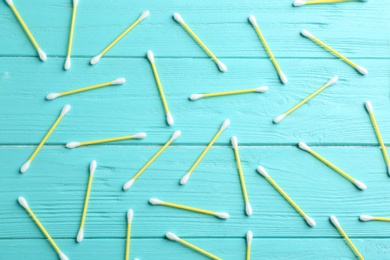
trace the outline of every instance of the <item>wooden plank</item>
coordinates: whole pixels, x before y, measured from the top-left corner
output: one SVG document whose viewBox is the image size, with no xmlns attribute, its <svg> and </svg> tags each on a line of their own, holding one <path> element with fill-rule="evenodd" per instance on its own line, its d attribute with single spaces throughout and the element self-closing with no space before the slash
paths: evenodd
<svg viewBox="0 0 390 260">
<path fill-rule="evenodd" d="M 240 136 L 240 143 L 248 145 L 269 144 L 294 145 L 299 141 L 303 140 L 309 143 L 341 145 L 378 145 L 372 126 L 363 104 L 367 99 L 371 99 L 382 135 L 387 144 L 390 140 L 390 124 L 387 115 L 389 90 L 388 86 L 389 78 L 387 71 L 390 61 L 366 59 L 361 61 L 372 71 L 365 77 L 361 76 L 351 68 L 338 60 L 328 60 L 324 62 L 314 59 L 282 59 L 280 64 L 292 66 L 286 72 L 291 82 L 286 86 L 281 86 L 273 67 L 268 61 L 251 59 L 226 59 L 230 71 L 224 75 L 218 72 L 214 64 L 206 59 L 156 59 L 157 65 L 169 105 L 176 122 L 173 128 L 167 126 L 159 94 L 147 59 L 106 59 L 104 63 L 94 68 L 86 66 L 87 59 L 74 59 L 74 69 L 68 72 L 62 70 L 63 59 L 53 59 L 46 64 L 41 64 L 36 58 L 1 58 L 0 62 L 8 66 L 2 70 L 1 86 L 0 123 L 2 127 L 1 144 L 37 144 L 57 117 L 63 105 L 70 103 L 73 108 L 49 139 L 47 144 L 64 144 L 70 141 L 83 141 L 124 135 L 142 131 L 148 132 L 148 137 L 140 143 L 151 144 L 163 144 L 174 130 L 180 129 L 184 134 L 174 143 L 179 144 L 207 144 L 225 118 L 231 118 L 231 126 L 216 143 L 227 144 L 230 136 L 234 134 Z M 122 86 L 115 86 L 62 98 L 46 102 L 45 97 L 48 93 L 69 90 L 115 79 L 118 77 L 127 77 L 127 83 Z M 277 125 L 271 123 L 274 117 L 284 112 L 325 83 L 333 76 L 338 74 L 340 78 L 339 82 L 326 90 Z M 187 100 L 190 94 L 256 87 L 267 84 L 270 88 L 266 94 L 258 93 L 212 98 L 195 101 Z M 131 140 L 130 144 L 140 144 Z"/>
<path fill-rule="evenodd" d="M 0 238 L 42 238 L 41 234 L 26 212 L 16 202 L 17 196 L 25 196 L 31 207 L 53 237 L 74 239 L 78 231 L 87 183 L 89 161 L 97 159 L 98 166 L 94 179 L 85 229 L 85 238 L 120 238 L 124 236 L 123 223 L 127 209 L 133 208 L 136 216 L 134 236 L 143 238 L 163 236 L 166 231 L 172 229 L 179 230 L 182 236 L 215 238 L 236 236 L 251 228 L 256 236 L 265 238 L 294 237 L 340 237 L 328 219 L 331 214 L 337 215 L 347 233 L 352 237 L 388 238 L 390 226 L 382 222 L 361 223 L 358 219 L 359 214 L 368 214 L 388 216 L 389 196 L 385 191 L 390 181 L 379 149 L 366 147 L 352 148 L 330 147 L 319 147 L 315 150 L 368 186 L 367 191 L 360 191 L 347 181 L 307 153 L 296 148 L 265 147 L 259 148 L 244 147 L 240 151 L 248 192 L 254 213 L 250 218 L 244 215 L 244 204 L 232 149 L 227 147 L 214 147 L 206 156 L 195 171 L 186 186 L 179 186 L 179 179 L 184 175 L 201 152 L 204 147 L 171 147 L 145 171 L 130 190 L 122 192 L 122 185 L 138 171 L 159 148 L 148 146 L 116 146 L 111 147 L 97 146 L 70 150 L 54 147 L 45 147 L 33 162 L 28 172 L 22 175 L 17 170 L 32 151 L 32 147 L 3 147 L 0 151 L 0 161 L 8 163 L 2 165 L 3 176 L 0 186 L 0 205 L 2 212 L 0 219 Z M 317 227 L 309 228 L 304 221 L 264 178 L 254 171 L 259 164 L 263 165 L 278 184 L 317 222 Z M 230 212 L 231 218 L 225 221 L 213 217 L 165 207 L 148 205 L 148 201 L 151 197 L 206 209 Z"/>
<path fill-rule="evenodd" d="M 203 0 L 191 4 L 178 1 L 168 1 L 156 4 L 152 1 L 134 1 L 118 0 L 114 2 L 101 0 L 85 1 L 79 3 L 75 33 L 73 55 L 87 57 L 95 56 L 139 16 L 141 12 L 147 9 L 151 10 L 151 16 L 137 27 L 114 48 L 106 56 L 135 57 L 142 57 L 148 49 L 153 49 L 158 56 L 171 57 L 207 57 L 204 52 L 172 18 L 172 14 L 176 11 L 180 12 L 191 27 L 218 57 L 268 57 L 264 49 L 247 19 L 250 13 L 256 15 L 261 28 L 276 57 L 280 58 L 285 57 L 328 58 L 333 56 L 315 44 L 299 35 L 300 30 L 306 29 L 350 58 L 359 58 L 374 57 L 379 58 L 390 57 L 387 34 L 383 33 L 386 29 L 379 25 L 386 26 L 388 19 L 389 2 L 383 1 L 379 5 L 375 2 L 317 6 L 296 8 L 292 7 L 292 0 L 274 1 L 258 3 L 251 1 L 224 1 L 223 6 L 218 2 L 213 3 Z M 16 5 L 41 47 L 49 55 L 49 59 L 54 56 L 65 56 L 67 48 L 72 6 L 70 0 L 61 0 L 53 2 L 42 0 L 31 2 L 14 1 Z M 35 52 L 10 9 L 3 2 L 0 13 L 0 56 L 36 56 Z"/>
</svg>

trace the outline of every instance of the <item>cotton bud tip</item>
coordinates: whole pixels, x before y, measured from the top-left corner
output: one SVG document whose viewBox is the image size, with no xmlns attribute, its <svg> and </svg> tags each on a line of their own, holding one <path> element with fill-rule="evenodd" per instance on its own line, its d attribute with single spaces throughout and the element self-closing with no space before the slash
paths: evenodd
<svg viewBox="0 0 390 260">
<path fill-rule="evenodd" d="M 70 105 L 65 105 L 62 110 L 60 116 L 63 117 L 64 116 L 70 111 L 71 107 Z"/>
<path fill-rule="evenodd" d="M 366 101 L 365 104 L 365 106 L 368 112 L 371 113 L 373 112 L 373 107 L 371 102 L 370 101 Z"/>
<path fill-rule="evenodd" d="M 286 114 L 282 114 L 274 118 L 273 122 L 276 124 L 281 122 L 286 116 Z"/>
<path fill-rule="evenodd" d="M 229 118 L 228 120 L 227 118 L 223 123 L 221 127 L 221 129 L 222 131 L 226 129 L 228 126 L 229 128 L 230 122 Z"/>
<path fill-rule="evenodd" d="M 24 199 L 26 198 L 20 197 L 18 199 L 19 204 L 26 209 L 29 208 L 27 201 Z"/>
<path fill-rule="evenodd" d="M 152 51 L 150 49 L 147 53 L 147 57 L 151 63 L 154 63 L 154 55 Z"/>
<path fill-rule="evenodd" d="M 25 173 L 28 169 L 30 167 L 31 161 L 29 160 L 23 164 L 20 170 L 21 173 Z"/>
<path fill-rule="evenodd" d="M 119 78 L 117 79 L 112 81 L 111 83 L 115 85 L 118 85 L 123 84 L 127 81 L 126 80 L 125 78 Z"/>
<path fill-rule="evenodd" d="M 55 99 L 60 96 L 60 93 L 51 93 L 47 95 L 46 98 L 47 100 L 51 100 Z"/>
<path fill-rule="evenodd" d="M 253 238 L 253 235 L 252 231 L 248 231 L 246 237 L 248 246 L 249 245 L 250 246 L 252 242 Z"/>
<path fill-rule="evenodd" d="M 181 185 L 185 185 L 188 181 L 190 177 L 191 173 L 189 172 L 187 173 L 181 178 L 180 183 Z"/>
<path fill-rule="evenodd" d="M 277 74 L 279 74 L 279 77 L 281 81 L 283 84 L 287 84 L 288 82 L 288 80 L 285 74 L 281 71 Z"/>
<path fill-rule="evenodd" d="M 145 19 L 150 15 L 150 11 L 147 10 L 143 12 L 139 18 L 140 22 L 141 21 Z"/>
<path fill-rule="evenodd" d="M 71 58 L 69 57 L 67 57 L 65 62 L 64 67 L 65 70 L 69 70 L 71 66 Z"/>
<path fill-rule="evenodd" d="M 339 227 L 340 225 L 337 218 L 335 217 L 337 216 L 332 216 L 334 215 L 330 216 L 330 220 L 334 226 Z"/>
<path fill-rule="evenodd" d="M 255 19 L 254 15 L 250 15 L 249 18 L 249 20 L 253 26 L 256 26 L 257 25 L 256 18 Z"/>
<path fill-rule="evenodd" d="M 149 201 L 150 204 L 155 205 L 159 205 L 163 204 L 163 201 L 155 198 L 151 198 Z"/>
<path fill-rule="evenodd" d="M 70 142 L 66 144 L 66 148 L 70 149 L 75 148 L 80 146 L 80 143 L 78 142 Z"/>
<path fill-rule="evenodd" d="M 295 0 L 295 3 L 294 1 L 293 6 L 297 7 L 300 6 L 304 5 L 307 3 L 305 1 L 301 0 Z"/>
<path fill-rule="evenodd" d="M 218 67 L 221 72 L 226 72 L 227 70 L 227 69 L 226 65 L 219 61 L 217 61 L 217 63 Z"/>
<path fill-rule="evenodd" d="M 175 131 L 170 140 L 173 141 L 177 139 L 181 134 L 181 131 L 179 130 L 177 131 Z"/>
<path fill-rule="evenodd" d="M 222 219 L 228 219 L 230 217 L 228 213 L 224 212 L 215 212 L 215 216 Z"/>
<path fill-rule="evenodd" d="M 189 99 L 192 100 L 197 100 L 201 98 L 202 98 L 203 95 L 201 94 L 192 94 Z"/>
<path fill-rule="evenodd" d="M 233 136 L 231 139 L 232 146 L 234 149 L 238 148 L 238 141 L 236 136 Z"/>
<path fill-rule="evenodd" d="M 247 216 L 251 216 L 252 214 L 252 208 L 249 202 L 247 203 L 246 204 L 246 209 L 245 207 L 246 214 Z"/>
<path fill-rule="evenodd" d="M 46 56 L 45 52 L 43 52 L 40 48 L 38 51 L 39 56 L 42 61 L 46 61 L 47 60 L 47 56 Z"/>
<path fill-rule="evenodd" d="M 362 215 L 358 218 L 362 221 L 369 221 L 374 220 L 374 217 L 367 215 Z"/>
<path fill-rule="evenodd" d="M 179 241 L 181 239 L 179 237 L 174 234 L 170 232 L 168 232 L 167 234 L 166 232 L 166 237 L 171 240 L 175 241 Z"/>
<path fill-rule="evenodd" d="M 308 31 L 304 29 L 304 30 L 301 31 L 301 35 L 306 37 L 311 38 L 313 37 L 311 33 Z"/>
<path fill-rule="evenodd" d="M 260 166 L 258 166 L 257 169 L 258 173 L 259 173 L 265 177 L 268 177 L 269 176 L 267 172 L 264 167 Z"/>
<path fill-rule="evenodd" d="M 137 138 L 141 139 L 146 137 L 148 135 L 144 132 L 142 132 L 140 133 L 135 134 L 131 137 L 133 138 Z"/>
<path fill-rule="evenodd" d="M 268 89 L 268 86 L 263 86 L 255 88 L 255 91 L 258 92 L 264 92 L 268 91 L 269 87 Z"/>
<path fill-rule="evenodd" d="M 123 189 L 123 190 L 127 190 L 133 185 L 134 181 L 132 178 L 131 180 L 130 180 L 124 184 Z"/>
<path fill-rule="evenodd" d="M 316 222 L 311 218 L 309 216 L 305 216 L 305 220 L 309 226 L 313 227 L 316 226 Z"/>
<path fill-rule="evenodd" d="M 298 147 L 299 145 L 299 148 L 308 152 L 312 151 L 311 150 L 311 149 L 307 144 L 303 142 L 299 142 Z"/>
<path fill-rule="evenodd" d="M 179 13 L 175 13 L 174 12 L 173 17 L 177 22 L 181 24 L 185 22 L 184 21 L 180 14 Z"/>
<path fill-rule="evenodd" d="M 131 223 L 133 218 L 133 216 L 134 214 L 132 209 L 129 209 L 127 212 L 127 217 L 128 223 Z"/>
<path fill-rule="evenodd" d="M 84 237 L 84 229 L 82 228 L 80 228 L 78 234 L 77 233 L 77 238 L 76 239 L 79 244 L 83 239 Z"/>
<path fill-rule="evenodd" d="M 96 55 L 98 56 L 93 57 L 90 62 L 91 65 L 95 65 L 96 64 L 100 61 L 101 57 L 101 55 Z"/>
<path fill-rule="evenodd" d="M 97 166 L 96 160 L 93 160 L 90 164 L 90 174 L 94 174 L 95 171 Z"/>
</svg>

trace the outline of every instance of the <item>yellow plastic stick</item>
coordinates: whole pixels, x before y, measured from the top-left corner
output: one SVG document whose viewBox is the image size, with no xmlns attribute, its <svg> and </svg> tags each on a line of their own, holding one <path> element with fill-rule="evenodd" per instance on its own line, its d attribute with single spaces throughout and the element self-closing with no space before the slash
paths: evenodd
<svg viewBox="0 0 390 260">
<path fill-rule="evenodd" d="M 146 137 L 146 133 L 142 132 L 141 133 L 133 134 L 135 135 L 117 137 L 113 138 L 109 138 L 100 140 L 87 141 L 83 142 L 70 142 L 66 144 L 66 147 L 71 149 L 74 148 L 82 146 L 92 145 L 97 144 L 111 142 L 126 140 L 133 139 L 145 138 Z"/>
<path fill-rule="evenodd" d="M 216 260 L 220 260 L 223 258 L 220 258 L 198 247 L 180 238 L 176 235 L 170 232 L 168 232 L 167 234 L 166 232 L 166 237 L 171 240 L 176 241 L 198 252 L 212 259 Z"/>
<path fill-rule="evenodd" d="M 22 174 L 23 173 L 27 171 L 31 163 L 40 150 L 52 133 L 62 119 L 69 111 L 71 107 L 70 105 L 65 105 L 62 110 L 61 113 L 49 130 L 46 134 L 42 140 L 36 148 L 33 153 L 27 161 L 26 161 L 22 166 L 20 170 Z"/>
<path fill-rule="evenodd" d="M 362 215 L 359 217 L 361 221 L 379 221 L 390 222 L 390 218 L 386 217 L 379 217 L 366 215 Z"/>
<path fill-rule="evenodd" d="M 282 83 L 285 84 L 289 81 L 288 80 L 284 73 L 283 73 L 274 56 L 263 35 L 258 25 L 257 24 L 256 18 L 252 15 L 250 15 L 249 18 L 250 23 L 251 23 L 260 39 L 264 46 L 275 68 L 277 72 Z"/>
<path fill-rule="evenodd" d="M 181 178 L 180 183 L 181 184 L 183 185 L 187 183 L 192 173 L 200 162 L 210 149 L 218 138 L 222 133 L 230 124 L 230 120 L 228 119 L 226 119 L 218 131 L 207 146 L 195 162 L 188 172 Z"/>
<path fill-rule="evenodd" d="M 132 24 L 123 32 L 112 42 L 100 53 L 96 56 L 92 58 L 90 62 L 92 66 L 93 65 L 94 65 L 99 62 L 99 61 L 103 55 L 107 52 L 118 42 L 129 32 L 137 25 L 143 20 L 147 18 L 150 14 L 150 12 L 148 11 L 144 11 L 138 19 Z"/>
<path fill-rule="evenodd" d="M 119 78 L 117 79 L 112 81 L 94 85 L 86 87 L 68 91 L 64 92 L 56 93 L 51 93 L 46 96 L 47 101 L 48 100 L 52 100 L 62 96 L 65 96 L 73 94 L 87 91 L 91 90 L 108 86 L 116 85 L 120 85 L 125 83 L 126 82 L 125 78 Z"/>
<path fill-rule="evenodd" d="M 364 190 L 368 187 L 364 184 L 364 183 L 353 178 L 349 175 L 333 164 L 317 153 L 311 149 L 308 145 L 303 142 L 300 142 L 299 144 L 299 148 L 306 151 L 315 157 L 334 170 L 340 174 L 345 178 L 351 182 L 359 188 L 359 189 Z"/>
<path fill-rule="evenodd" d="M 261 87 L 256 88 L 241 90 L 235 90 L 231 91 L 219 92 L 203 94 L 193 94 L 190 96 L 190 100 L 197 100 L 201 98 L 210 97 L 220 96 L 229 95 L 239 94 L 246 93 L 260 92 L 262 93 L 267 91 L 268 89 L 268 87 L 267 86 L 263 86 Z"/>
<path fill-rule="evenodd" d="M 84 236 L 84 228 L 85 222 L 88 206 L 90 194 L 91 189 L 93 180 L 94 173 L 96 169 L 96 162 L 94 159 L 90 164 L 90 173 L 85 200 L 82 216 L 81 222 L 78 234 L 77 235 L 77 242 L 81 242 L 83 240 Z"/>
<path fill-rule="evenodd" d="M 203 49 L 213 60 L 217 65 L 219 69 L 221 72 L 225 72 L 227 71 L 227 67 L 220 61 L 219 60 L 208 48 L 200 39 L 191 29 L 185 22 L 181 15 L 177 13 L 174 13 L 173 17 L 178 23 L 182 25 L 182 26 L 193 38 Z"/>
<path fill-rule="evenodd" d="M 296 105 L 283 114 L 280 115 L 274 118 L 273 122 L 276 123 L 278 123 L 282 121 L 285 117 L 293 112 L 301 106 L 328 87 L 334 84 L 338 79 L 338 77 L 336 76 L 332 78 L 326 83 L 326 84 L 314 92 Z"/>
<path fill-rule="evenodd" d="M 136 179 L 147 169 L 162 152 L 175 140 L 181 135 L 181 131 L 176 131 L 172 136 L 158 152 L 141 168 L 131 179 L 124 184 L 123 189 L 124 190 L 128 190 L 133 184 Z"/>
<path fill-rule="evenodd" d="M 245 209 L 246 213 L 248 216 L 252 215 L 252 208 L 249 202 L 249 199 L 247 193 L 244 177 L 241 164 L 240 156 L 238 150 L 238 141 L 236 136 L 233 136 L 231 140 L 232 145 L 234 152 L 237 164 L 238 174 L 239 172 L 240 181 L 244 198 L 245 204 L 246 204 Z"/>
<path fill-rule="evenodd" d="M 296 1 L 292 4 L 295 6 L 311 5 L 316 4 L 324 4 L 333 3 L 350 2 L 365 2 L 368 0 L 307 0 L 309 1 L 301 0 L 294 0 Z"/>
<path fill-rule="evenodd" d="M 67 55 L 64 67 L 65 70 L 69 70 L 71 66 L 71 55 L 73 39 L 74 31 L 74 27 L 75 23 L 78 0 L 73 0 L 73 4 L 72 19 L 71 23 L 70 34 L 69 38 Z"/>
<path fill-rule="evenodd" d="M 127 227 L 126 244 L 126 249 L 125 260 L 129 260 L 130 254 L 130 244 L 131 228 L 133 216 L 133 210 L 131 209 L 129 209 L 127 213 Z"/>
<path fill-rule="evenodd" d="M 247 244 L 246 256 L 246 260 L 250 260 L 251 256 L 251 245 L 253 237 L 253 235 L 252 231 L 248 231 L 246 236 Z"/>
<path fill-rule="evenodd" d="M 377 138 L 380 144 L 382 150 L 383 156 L 387 165 L 388 174 L 390 175 L 390 162 L 386 147 L 383 140 L 376 121 L 372 105 L 370 101 L 366 101 L 365 105 L 368 112 L 374 128 Z"/>
<path fill-rule="evenodd" d="M 29 207 L 27 202 L 24 197 L 19 197 L 18 200 L 19 204 L 24 208 L 26 209 L 26 210 L 32 218 L 42 232 L 46 237 L 59 256 L 61 260 L 68 260 L 67 256 L 61 252 L 61 251 L 49 234 L 40 222 L 33 212 Z"/>
<path fill-rule="evenodd" d="M 316 225 L 315 221 L 311 218 L 294 202 L 278 185 L 268 174 L 264 168 L 265 167 L 259 166 L 258 165 L 257 171 L 269 181 L 274 187 L 290 204 L 305 220 L 309 226 L 313 227 Z"/>
<path fill-rule="evenodd" d="M 166 119 L 169 126 L 170 124 L 170 126 L 174 124 L 174 120 L 169 110 L 169 109 L 165 96 L 157 70 L 155 64 L 154 56 L 153 52 L 149 50 L 147 53 L 147 57 L 150 62 L 153 72 L 159 91 L 163 104 L 166 115 Z"/>
<path fill-rule="evenodd" d="M 17 18 L 17 19 L 21 25 L 27 35 L 34 47 L 37 51 L 41 60 L 44 61 L 46 61 L 47 57 L 45 53 L 46 52 L 43 52 L 34 38 L 27 26 L 22 18 L 14 5 L 12 0 L 6 0 L 6 1 Z"/>
<path fill-rule="evenodd" d="M 226 219 L 229 218 L 229 214 L 225 212 L 215 212 L 187 206 L 173 203 L 162 201 L 158 199 L 154 198 L 152 198 L 148 201 L 153 205 L 161 205 L 170 207 L 175 208 L 182 209 L 195 212 L 201 213 L 203 214 L 215 216 L 222 219 Z"/>
<path fill-rule="evenodd" d="M 364 260 L 363 256 L 362 256 L 358 250 L 349 238 L 342 228 L 337 219 L 335 216 L 330 216 L 330 219 L 332 223 L 343 237 L 344 237 L 349 245 L 356 255 L 357 257 L 358 255 L 359 260 Z"/>
<path fill-rule="evenodd" d="M 311 33 L 306 30 L 302 30 L 300 34 L 310 39 L 333 54 L 341 59 L 349 65 L 354 68 L 360 73 L 364 75 L 368 73 L 368 70 L 363 67 L 360 66 L 350 60 L 332 48 L 321 41 L 317 38 L 312 35 Z"/>
</svg>

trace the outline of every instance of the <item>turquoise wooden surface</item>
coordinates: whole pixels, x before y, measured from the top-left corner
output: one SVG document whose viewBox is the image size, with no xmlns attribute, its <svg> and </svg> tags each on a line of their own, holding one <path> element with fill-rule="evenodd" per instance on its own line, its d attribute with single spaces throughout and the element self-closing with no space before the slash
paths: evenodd
<svg viewBox="0 0 390 260">
<path fill-rule="evenodd" d="M 389 259 L 390 224 L 376 222 L 362 223 L 357 219 L 360 214 L 389 216 L 389 179 L 379 146 L 363 102 L 369 98 L 373 103 L 376 117 L 385 142 L 390 143 L 389 99 L 390 95 L 389 1 L 310 6 L 293 8 L 290 0 L 270 1 L 162 1 L 101 1 L 81 0 L 78 8 L 71 71 L 63 71 L 72 6 L 71 1 L 28 1 L 14 0 L 15 4 L 48 58 L 46 63 L 41 62 L 10 9 L 4 2 L 0 4 L 0 223 L 0 259 L 56 259 L 56 254 L 29 216 L 17 203 L 17 196 L 24 196 L 40 220 L 70 259 L 124 259 L 126 209 L 134 208 L 131 255 L 143 259 L 207 259 L 181 245 L 163 238 L 168 230 L 224 259 L 245 259 L 245 233 L 250 229 L 254 232 L 252 259 L 356 259 L 353 253 L 328 220 L 329 215 L 335 214 L 348 234 L 366 259 Z M 361 191 L 310 155 L 295 146 L 300 140 L 309 143 L 323 156 L 369 187 Z M 171 16 L 177 11 L 206 44 L 228 66 L 228 72 L 220 73 L 215 65 Z M 289 81 L 287 85 L 281 85 L 264 49 L 246 18 L 253 13 Z M 312 229 L 255 169 L 259 165 L 265 166 L 272 177 L 318 224 Z M 232 217 L 225 221 L 213 217 L 147 204 L 150 197 L 218 211 L 228 211 Z M 365 77 L 298 33 L 304 28 L 370 71 Z M 175 123 L 174 127 L 168 127 L 150 66 L 145 56 L 148 49 L 155 51 L 156 63 Z M 94 158 L 98 164 L 92 189 L 85 229 L 85 240 L 79 245 L 75 240 L 81 216 L 88 176 L 88 164 Z M 24 175 L 19 170 L 56 118 L 64 104 L 72 104 L 72 109 L 60 124 Z M 249 218 L 244 213 L 244 205 L 230 138 L 237 134 L 248 193 L 254 212 Z M 148 138 L 67 150 L 64 143 L 125 135 L 142 131 L 147 132 Z M 177 128 L 183 133 L 141 176 L 130 190 L 122 192 L 122 185 L 138 171 Z M 97 54 L 147 8 L 151 14 L 93 67 L 88 64 L 91 57 Z M 187 185 L 181 187 L 178 183 L 227 117 L 232 122 L 195 171 Z M 63 91 L 111 80 L 125 76 L 127 84 L 46 101 L 47 93 Z M 320 87 L 336 74 L 340 80 L 276 126 L 271 120 Z M 269 92 L 188 101 L 189 94 L 258 87 L 263 85 L 270 86 Z"/>
</svg>

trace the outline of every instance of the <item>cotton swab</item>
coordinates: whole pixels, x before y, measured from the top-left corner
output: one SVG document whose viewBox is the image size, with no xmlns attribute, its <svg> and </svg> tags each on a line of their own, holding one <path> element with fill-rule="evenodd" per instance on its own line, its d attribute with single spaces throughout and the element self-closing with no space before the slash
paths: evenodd
<svg viewBox="0 0 390 260">
<path fill-rule="evenodd" d="M 288 81 L 287 77 L 285 75 L 278 64 L 274 56 L 265 39 L 257 24 L 256 18 L 252 15 L 250 15 L 249 18 L 250 23 L 251 23 L 259 37 L 265 48 L 275 68 L 276 69 L 280 79 L 283 84 L 286 84 Z"/>
<path fill-rule="evenodd" d="M 33 153 L 30 157 L 22 166 L 20 170 L 22 174 L 23 173 L 26 172 L 30 166 L 31 163 L 40 150 L 52 133 L 59 123 L 63 118 L 69 111 L 71 108 L 71 106 L 69 105 L 65 105 L 62 110 L 59 116 L 46 134 L 42 140 L 36 148 Z"/>
<path fill-rule="evenodd" d="M 61 260 L 68 260 L 68 257 L 63 253 L 61 251 L 49 234 L 43 226 L 30 208 L 27 202 L 24 197 L 19 197 L 18 200 L 19 204 L 24 208 L 26 209 L 26 210 L 37 225 L 42 232 L 46 237 L 59 256 Z"/>
<path fill-rule="evenodd" d="M 222 133 L 230 124 L 230 120 L 228 119 L 226 119 L 223 123 L 219 130 L 198 158 L 188 172 L 181 178 L 180 183 L 181 184 L 183 185 L 187 183 L 192 173 L 200 162 L 210 149 L 218 138 Z"/>
<path fill-rule="evenodd" d="M 6 0 L 7 4 L 9 5 L 19 22 L 30 40 L 35 48 L 39 55 L 39 57 L 42 61 L 46 61 L 47 57 L 44 51 L 42 51 L 38 44 L 31 33 L 27 26 L 22 18 L 14 5 L 12 0 Z"/>
<path fill-rule="evenodd" d="M 170 232 L 167 232 L 166 235 L 167 238 L 171 240 L 176 241 L 206 256 L 212 259 L 217 260 L 222 260 L 222 258 L 220 258 L 190 243 L 180 238 L 176 235 Z"/>
<path fill-rule="evenodd" d="M 258 165 L 257 171 L 269 181 L 274 187 L 290 204 L 305 220 L 309 226 L 314 227 L 316 224 L 316 222 L 311 218 L 294 202 L 278 185 L 268 174 L 264 168 L 265 167 L 259 166 Z"/>
<path fill-rule="evenodd" d="M 222 92 L 211 93 L 205 94 L 193 94 L 190 96 L 190 100 L 197 100 L 201 98 L 212 97 L 221 96 L 238 94 L 249 93 L 258 92 L 263 93 L 267 91 L 268 89 L 268 87 L 266 86 L 263 86 L 259 87 L 250 89 L 242 90 L 237 90 Z"/>
<path fill-rule="evenodd" d="M 102 56 L 106 53 L 118 42 L 129 32 L 137 25 L 143 20 L 147 18 L 150 14 L 150 12 L 148 11 L 144 11 L 136 21 L 132 24 L 123 32 L 112 42 L 100 53 L 91 59 L 91 62 L 90 60 L 91 65 L 96 65 L 94 64 L 98 63 Z"/>
<path fill-rule="evenodd" d="M 364 260 L 364 258 L 363 257 L 355 246 L 344 231 L 338 221 L 336 217 L 332 215 L 331 217 L 330 215 L 330 220 L 332 223 L 343 237 L 344 237 L 349 245 L 356 255 L 360 260 Z"/>
<path fill-rule="evenodd" d="M 165 144 L 141 169 L 128 181 L 124 184 L 123 189 L 124 190 L 128 190 L 133 184 L 138 177 L 147 169 L 162 152 L 174 141 L 181 135 L 181 131 L 176 131 L 172 136 Z"/>
<path fill-rule="evenodd" d="M 73 0 L 73 5 L 72 18 L 70 32 L 68 47 L 67 55 L 64 67 L 65 70 L 69 70 L 71 66 L 71 57 L 72 45 L 73 41 L 74 27 L 75 23 L 78 0 Z"/>
<path fill-rule="evenodd" d="M 301 35 L 310 39 L 333 54 L 341 59 L 349 65 L 354 68 L 360 73 L 364 75 L 368 74 L 368 70 L 358 65 L 347 58 L 332 48 L 321 41 L 317 38 L 312 35 L 311 33 L 306 30 L 302 30 L 301 33 Z"/>
<path fill-rule="evenodd" d="M 86 195 L 84 205 L 81 222 L 78 234 L 77 235 L 77 242 L 79 242 L 79 243 L 83 240 L 84 236 L 84 226 L 87 212 L 89 199 L 95 170 L 96 170 L 96 162 L 94 159 L 90 164 L 90 175 L 88 183 Z"/>
<path fill-rule="evenodd" d="M 181 15 L 177 13 L 174 13 L 173 16 L 174 20 L 180 24 L 182 25 L 182 26 L 192 37 L 203 49 L 213 60 L 217 65 L 219 69 L 221 72 L 225 72 L 227 71 L 227 67 L 220 61 L 219 60 L 208 48 L 200 39 L 191 29 L 185 22 Z"/>
<path fill-rule="evenodd" d="M 303 0 L 295 0 L 295 3 L 294 1 L 293 6 L 297 6 L 296 7 L 305 5 L 320 4 L 336 3 L 345 2 L 366 2 L 369 0 L 311 0 L 307 1 Z"/>
<path fill-rule="evenodd" d="M 336 83 L 338 79 L 338 78 L 336 75 L 335 77 L 331 78 L 326 84 L 314 92 L 296 105 L 289 110 L 283 114 L 279 115 L 280 116 L 275 117 L 273 121 L 275 124 L 281 122 L 285 117 L 293 112 L 308 101 L 318 94 L 326 88 Z"/>
<path fill-rule="evenodd" d="M 173 203 L 163 201 L 155 198 L 151 198 L 149 201 L 150 204 L 155 205 L 161 205 L 169 207 L 181 209 L 185 210 L 190 211 L 201 213 L 203 214 L 215 216 L 222 219 L 227 219 L 229 218 L 229 214 L 225 212 L 215 212 L 187 206 Z"/>
<path fill-rule="evenodd" d="M 126 245 L 126 254 L 125 259 L 128 260 L 130 255 L 130 242 L 131 228 L 133 216 L 133 210 L 131 209 L 129 209 L 127 213 L 127 228 Z"/>
<path fill-rule="evenodd" d="M 249 202 L 249 199 L 247 193 L 244 177 L 242 169 L 240 157 L 238 149 L 238 141 L 236 136 L 231 137 L 231 141 L 235 156 L 237 164 L 238 174 L 239 172 L 240 181 L 244 198 L 245 204 L 246 204 L 245 209 L 246 213 L 248 216 L 252 215 L 252 208 Z"/>
<path fill-rule="evenodd" d="M 174 120 L 169 110 L 169 109 L 165 96 L 161 83 L 157 69 L 155 65 L 154 55 L 152 51 L 149 50 L 147 53 L 147 57 L 150 62 L 153 72 L 159 91 L 163 104 L 166 114 L 166 119 L 169 126 L 170 124 L 170 126 L 174 124 Z"/>
<path fill-rule="evenodd" d="M 300 149 L 306 151 L 331 168 L 340 174 L 345 178 L 362 190 L 365 190 L 367 187 L 364 183 L 353 178 L 349 175 L 333 164 L 317 153 L 311 149 L 308 145 L 303 142 L 300 142 L 298 145 Z"/>
<path fill-rule="evenodd" d="M 390 222 L 390 218 L 384 217 L 376 217 L 368 215 L 361 215 L 359 218 L 360 220 L 365 222 L 368 221 L 379 221 Z"/>
<path fill-rule="evenodd" d="M 246 259 L 246 260 L 250 260 L 251 256 L 250 258 L 251 252 L 251 247 L 253 236 L 253 235 L 252 231 L 248 231 L 246 236 L 247 244 Z"/>
<path fill-rule="evenodd" d="M 389 157 L 387 153 L 386 147 L 384 143 L 378 126 L 376 120 L 373 110 L 373 107 L 370 101 L 366 101 L 365 106 L 368 112 L 374 128 L 377 138 L 380 144 L 382 150 L 383 156 L 387 165 L 388 174 L 390 175 L 390 162 Z"/>
<path fill-rule="evenodd" d="M 65 96 L 73 94 L 91 90 L 108 86 L 116 85 L 120 85 L 125 83 L 126 82 L 125 78 L 118 78 L 118 79 L 111 81 L 103 83 L 90 86 L 73 90 L 68 91 L 64 92 L 56 93 L 51 93 L 46 96 L 47 101 L 48 100 L 52 100 L 62 96 Z"/>
<path fill-rule="evenodd" d="M 145 138 L 147 134 L 143 132 L 135 134 L 134 135 L 117 137 L 113 138 L 109 138 L 100 140 L 96 140 L 83 142 L 70 142 L 66 144 L 66 148 L 72 149 L 73 148 L 77 148 L 77 147 L 90 145 L 103 143 L 119 141 L 133 139 L 140 139 Z"/>
</svg>

